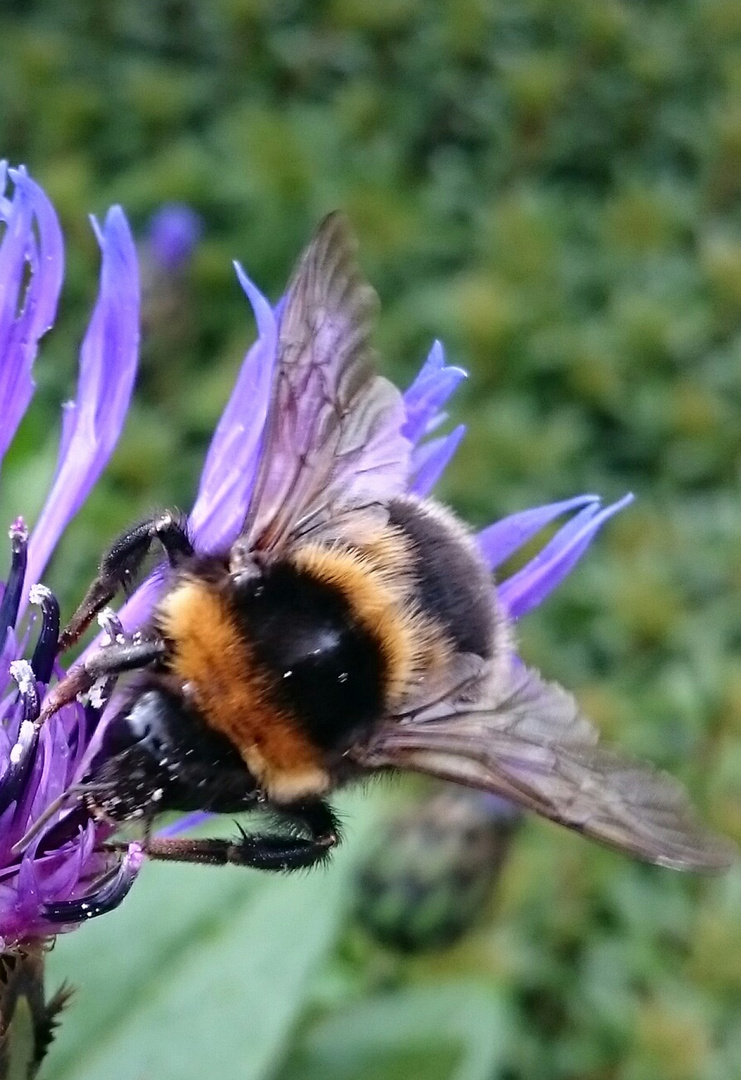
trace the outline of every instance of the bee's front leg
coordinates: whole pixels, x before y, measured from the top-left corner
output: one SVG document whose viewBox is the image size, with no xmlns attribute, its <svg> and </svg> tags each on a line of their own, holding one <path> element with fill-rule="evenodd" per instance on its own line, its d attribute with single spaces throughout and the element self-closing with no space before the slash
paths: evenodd
<svg viewBox="0 0 741 1080">
<path fill-rule="evenodd" d="M 81 603 L 59 637 L 59 652 L 64 651 L 72 646 L 81 636 L 95 617 L 115 596 L 119 589 L 128 587 L 132 584 L 154 541 L 158 541 L 164 548 L 171 566 L 175 566 L 194 554 L 184 520 L 179 514 L 167 511 L 134 526 L 119 536 L 102 558 L 98 574 L 89 587 Z"/>
<path fill-rule="evenodd" d="M 72 667 L 65 677 L 61 679 L 46 697 L 35 725 L 39 727 L 52 715 L 64 706 L 72 702 L 80 695 L 89 691 L 98 680 L 118 675 L 126 671 L 142 668 L 162 657 L 167 649 L 165 643 L 157 638 L 131 639 L 107 645 L 95 651 L 87 659 Z"/>
</svg>

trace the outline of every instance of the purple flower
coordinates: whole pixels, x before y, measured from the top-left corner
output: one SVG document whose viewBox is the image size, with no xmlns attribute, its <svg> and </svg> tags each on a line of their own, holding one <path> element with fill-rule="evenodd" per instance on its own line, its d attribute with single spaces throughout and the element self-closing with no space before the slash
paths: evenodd
<svg viewBox="0 0 741 1080">
<path fill-rule="evenodd" d="M 62 531 L 86 498 L 108 460 L 122 428 L 133 387 L 138 353 L 139 285 L 135 251 L 129 227 L 120 208 L 111 208 L 102 227 L 92 219 L 102 256 L 99 296 L 81 348 L 77 397 L 63 406 L 62 430 L 56 471 L 50 492 L 31 536 L 20 518 L 10 526 L 11 564 L 0 605 L 0 631 L 3 697 L 0 707 L 0 937 L 4 946 L 46 935 L 54 925 L 55 906 L 75 893 L 89 892 L 105 906 L 108 894 L 119 896 L 132 880 L 141 856 L 135 847 L 123 858 L 112 858 L 100 849 L 100 829 L 90 821 L 78 820 L 67 836 L 57 835 L 53 844 L 42 834 L 19 855 L 13 849 L 34 822 L 64 793 L 74 778 L 98 716 L 94 709 L 77 704 L 64 708 L 39 730 L 34 724 L 46 686 L 60 673 L 55 660 L 60 617 L 58 603 L 49 591 L 37 585 Z M 43 191 L 22 169 L 8 170 L 0 165 L 0 222 L 4 223 L 0 254 L 0 458 L 4 455 L 34 392 L 32 370 L 39 340 L 53 323 L 62 282 L 64 260 L 62 235 L 54 209 Z M 21 618 L 29 601 L 38 612 L 22 630 Z M 13 183 L 12 196 L 6 193 L 8 176 Z"/>
<path fill-rule="evenodd" d="M 77 396 L 64 407 L 58 465 L 49 496 L 30 538 L 21 519 L 10 527 L 11 569 L 0 594 L 0 642 L 4 698 L 0 706 L 0 937 L 5 948 L 68 929 L 117 905 L 129 889 L 143 859 L 142 848 L 132 843 L 123 855 L 104 847 L 110 828 L 90 818 L 83 803 L 63 814 L 59 802 L 74 788 L 95 748 L 106 688 L 93 701 L 66 706 L 39 729 L 34 723 L 46 688 L 63 674 L 55 658 L 60 620 L 57 600 L 38 583 L 61 532 L 85 499 L 112 452 L 124 422 L 136 370 L 139 329 L 139 280 L 133 240 L 122 210 L 114 206 L 101 227 L 92 221 L 103 254 L 99 296 L 81 350 Z M 53 322 L 63 275 L 63 244 L 55 212 L 43 192 L 22 170 L 9 170 L 13 196 L 5 196 L 6 170 L 0 171 L 0 222 L 4 223 L 0 254 L 0 458 L 6 450 L 33 393 L 32 368 L 39 339 Z M 197 550 L 210 551 L 230 544 L 240 531 L 250 499 L 260 452 L 277 348 L 280 304 L 273 308 L 237 264 L 237 275 L 256 317 L 258 337 L 248 353 L 209 450 L 188 525 Z M 601 510 L 596 496 L 586 495 L 515 514 L 478 534 L 483 556 L 494 570 L 542 529 L 562 516 L 569 518 L 534 560 L 498 586 L 500 599 L 514 619 L 536 606 L 570 571 L 606 519 L 628 500 Z M 464 433 L 462 427 L 440 436 L 445 404 L 465 373 L 446 364 L 441 344 L 435 343 L 420 373 L 405 395 L 404 433 L 413 446 L 410 490 L 424 496 L 436 483 Z M 138 627 L 147 617 L 161 583 L 156 574 L 145 583 L 119 613 L 104 620 L 109 637 Z M 35 614 L 21 621 L 29 601 Z"/>
<path fill-rule="evenodd" d="M 152 259 L 160 269 L 167 273 L 177 273 L 188 261 L 200 238 L 202 230 L 202 222 L 200 216 L 189 206 L 179 203 L 170 203 L 164 205 L 152 215 L 148 228 L 148 244 Z"/>
</svg>

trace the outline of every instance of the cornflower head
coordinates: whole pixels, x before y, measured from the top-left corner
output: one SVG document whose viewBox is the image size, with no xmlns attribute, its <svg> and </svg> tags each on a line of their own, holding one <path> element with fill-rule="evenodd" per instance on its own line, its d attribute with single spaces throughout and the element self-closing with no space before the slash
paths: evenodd
<svg viewBox="0 0 741 1080">
<path fill-rule="evenodd" d="M 10 523 L 11 561 L 0 604 L 0 644 L 4 695 L 0 711 L 0 936 L 4 950 L 22 950 L 113 908 L 125 897 L 146 855 L 137 842 L 122 850 L 106 844 L 113 827 L 78 801 L 71 811 L 63 806 L 65 794 L 80 781 L 105 728 L 104 712 L 111 686 L 101 686 L 84 701 L 73 701 L 37 725 L 41 703 L 49 687 L 65 675 L 57 659 L 60 618 L 56 597 L 39 582 L 61 533 L 82 504 L 110 456 L 123 426 L 135 376 L 139 338 L 139 281 L 134 243 L 122 209 L 113 207 L 102 225 L 92 220 L 102 255 L 99 295 L 81 349 L 76 399 L 63 406 L 61 441 L 56 472 L 44 507 L 31 533 L 19 518 Z M 39 340 L 53 323 L 63 276 L 63 242 L 58 220 L 46 195 L 24 170 L 3 170 L 0 174 L 0 220 L 4 225 L 0 254 L 0 456 L 6 452 L 33 393 L 32 369 Z M 254 313 L 258 330 L 210 445 L 187 530 L 197 554 L 222 551 L 237 538 L 247 515 L 262 450 L 279 341 L 281 303 L 273 307 L 236 263 L 237 277 Z M 533 560 L 497 586 L 500 606 L 515 620 L 535 607 L 561 582 L 584 553 L 600 528 L 629 498 L 602 509 L 596 495 L 582 495 L 511 515 L 478 533 L 477 542 L 486 564 L 494 571 L 547 526 L 563 516 L 567 520 Z M 464 435 L 463 426 L 442 434 L 446 403 L 465 375 L 461 369 L 446 364 L 442 346 L 436 342 L 419 374 L 404 395 L 401 434 L 412 446 L 408 491 L 424 497 L 435 485 Z M 105 635 L 91 649 L 143 626 L 162 585 L 161 576 L 153 575 L 138 590 L 117 615 L 103 616 Z M 8 176 L 13 184 L 12 195 L 5 194 Z"/>
<path fill-rule="evenodd" d="M 139 246 L 142 303 L 141 308 L 141 322 L 143 333 L 142 369 L 157 372 L 167 369 L 167 357 L 180 354 L 191 347 L 196 328 L 194 312 L 190 292 L 189 267 L 203 229 L 202 219 L 194 209 L 183 203 L 165 203 L 151 215 Z"/>
<path fill-rule="evenodd" d="M 160 269 L 170 274 L 177 273 L 186 265 L 200 238 L 203 226 L 200 216 L 188 205 L 181 203 L 167 203 L 160 207 L 149 220 L 147 240 L 150 256 Z"/>
</svg>

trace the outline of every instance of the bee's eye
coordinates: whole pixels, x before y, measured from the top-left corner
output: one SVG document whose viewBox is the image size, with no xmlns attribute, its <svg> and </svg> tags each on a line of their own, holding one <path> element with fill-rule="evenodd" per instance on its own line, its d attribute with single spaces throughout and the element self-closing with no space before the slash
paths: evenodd
<svg viewBox="0 0 741 1080">
<path fill-rule="evenodd" d="M 132 736 L 137 740 L 158 741 L 157 736 L 159 727 L 162 708 L 159 694 L 155 691 L 149 691 L 140 697 L 131 708 L 127 716 L 128 728 Z"/>
</svg>

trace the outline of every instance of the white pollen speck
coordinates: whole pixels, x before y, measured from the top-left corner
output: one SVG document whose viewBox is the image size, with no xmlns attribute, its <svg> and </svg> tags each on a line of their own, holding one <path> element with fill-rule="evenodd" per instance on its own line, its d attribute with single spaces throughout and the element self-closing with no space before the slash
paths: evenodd
<svg viewBox="0 0 741 1080">
<path fill-rule="evenodd" d="M 15 660 L 10 663 L 10 674 L 17 684 L 21 692 L 25 694 L 33 692 L 35 688 L 35 684 L 33 671 L 29 663 L 25 660 Z"/>
<path fill-rule="evenodd" d="M 349 676 L 349 672 L 342 672 L 338 677 L 338 682 L 340 683 L 344 683 L 348 680 Z"/>
<path fill-rule="evenodd" d="M 34 605 L 41 605 L 45 600 L 49 599 L 52 595 L 51 591 L 41 583 L 36 583 L 31 586 L 29 590 L 29 602 Z"/>
<path fill-rule="evenodd" d="M 151 800 L 156 802 L 161 800 L 163 798 L 164 792 L 162 788 L 158 788 L 153 791 L 151 795 Z"/>
<path fill-rule="evenodd" d="M 10 526 L 8 532 L 8 537 L 12 540 L 18 538 L 24 540 L 28 540 L 28 531 L 23 518 L 19 516 Z"/>
<path fill-rule="evenodd" d="M 18 765 L 23 755 L 23 751 L 24 749 L 20 742 L 16 742 L 10 750 L 9 758 L 11 765 Z"/>
<path fill-rule="evenodd" d="M 104 677 L 96 681 L 91 688 L 88 693 L 89 704 L 94 708 L 99 709 L 103 707 L 107 700 L 107 684 L 108 680 Z"/>
<path fill-rule="evenodd" d="M 26 744 L 30 742 L 33 736 L 35 729 L 34 723 L 30 720 L 24 720 L 19 728 L 18 742 Z"/>
<path fill-rule="evenodd" d="M 293 673 L 293 671 L 292 670 L 288 670 L 283 673 L 283 679 L 286 679 L 292 677 Z"/>
</svg>

